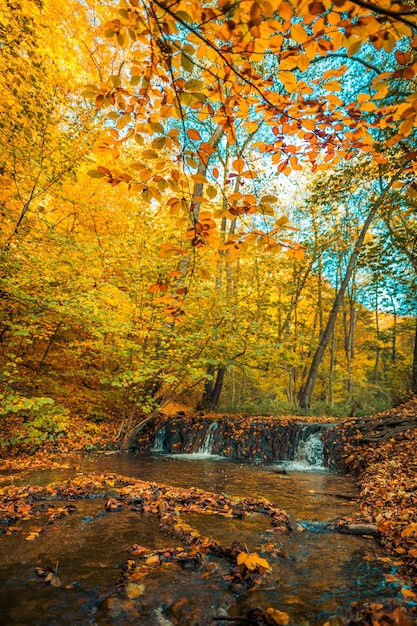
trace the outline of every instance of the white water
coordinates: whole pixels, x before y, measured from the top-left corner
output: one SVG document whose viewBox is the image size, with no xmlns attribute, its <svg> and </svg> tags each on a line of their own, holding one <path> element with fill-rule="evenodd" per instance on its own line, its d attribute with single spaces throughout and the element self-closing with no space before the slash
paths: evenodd
<svg viewBox="0 0 417 626">
<path fill-rule="evenodd" d="M 217 422 L 212 422 L 209 426 L 206 432 L 203 440 L 197 451 L 198 452 L 168 454 L 169 457 L 192 461 L 205 460 L 221 460 L 226 458 L 222 456 L 214 454 L 212 453 L 215 436 L 215 431 L 218 427 Z M 154 447 L 153 451 L 155 451 Z"/>
<path fill-rule="evenodd" d="M 278 461 L 279 466 L 289 471 L 308 472 L 324 472 L 328 469 L 324 466 L 323 455 L 323 443 L 320 432 L 312 433 L 306 437 L 303 431 L 300 434 L 300 438 L 295 452 L 294 459 Z M 178 453 L 166 454 L 168 456 L 191 461 L 208 460 L 220 460 L 226 458 L 213 452 L 213 448 L 215 441 L 215 432 L 218 427 L 218 422 L 212 422 L 208 427 L 203 439 L 197 451 L 189 453 Z M 166 430 L 163 426 L 156 434 L 151 452 L 164 452 L 164 445 L 166 434 Z"/>
<path fill-rule="evenodd" d="M 208 459 L 206 460 L 230 460 L 223 456 L 217 455 L 212 454 L 207 452 L 195 452 L 193 453 L 176 453 L 166 454 L 167 457 L 172 458 L 186 460 L 195 461 Z"/>
<path fill-rule="evenodd" d="M 198 449 L 197 454 L 211 456 L 214 442 L 215 435 L 215 431 L 218 426 L 217 422 L 212 422 L 209 426 L 206 433 L 203 441 Z"/>
<path fill-rule="evenodd" d="M 282 465 L 286 470 L 295 471 L 327 471 L 327 469 L 324 465 L 323 452 L 323 443 L 320 432 L 311 434 L 305 439 L 300 440 L 293 460 L 283 462 Z"/>
<path fill-rule="evenodd" d="M 151 448 L 151 452 L 163 452 L 164 450 L 164 443 L 166 432 L 165 426 L 162 427 L 162 428 L 158 430 L 155 436 L 153 447 Z"/>
</svg>

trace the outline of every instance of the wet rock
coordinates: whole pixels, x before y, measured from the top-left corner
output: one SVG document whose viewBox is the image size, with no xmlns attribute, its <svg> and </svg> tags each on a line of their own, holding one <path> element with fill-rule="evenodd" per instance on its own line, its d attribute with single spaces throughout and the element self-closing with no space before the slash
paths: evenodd
<svg viewBox="0 0 417 626">
<path fill-rule="evenodd" d="M 102 609 L 108 616 L 113 623 L 134 624 L 132 623 L 140 624 L 139 613 L 139 604 L 131 599 L 127 599 L 116 596 L 110 596 L 103 602 Z"/>
<path fill-rule="evenodd" d="M 336 526 L 336 530 L 340 533 L 345 534 L 364 536 L 363 535 L 378 537 L 380 536 L 380 532 L 376 526 L 372 524 L 358 524 L 353 523 L 351 524 L 343 524 Z"/>
<path fill-rule="evenodd" d="M 166 617 L 176 626 L 206 626 L 209 621 L 205 615 L 203 615 L 203 610 L 191 604 L 189 598 L 185 597 L 180 597 L 171 604 L 166 610 Z"/>
</svg>

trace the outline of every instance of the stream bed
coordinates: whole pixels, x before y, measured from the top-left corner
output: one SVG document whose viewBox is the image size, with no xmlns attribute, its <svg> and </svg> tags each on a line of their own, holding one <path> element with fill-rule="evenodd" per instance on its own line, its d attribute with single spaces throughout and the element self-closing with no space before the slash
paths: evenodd
<svg viewBox="0 0 417 626">
<path fill-rule="evenodd" d="M 68 469 L 38 471 L 13 478 L 13 484 L 46 484 L 93 472 L 110 471 L 148 481 L 189 488 L 194 486 L 230 496 L 249 496 L 268 499 L 288 512 L 294 525 L 291 535 L 274 535 L 267 531 L 268 521 L 265 516 L 256 514 L 240 519 L 193 513 L 183 515 L 184 520 L 203 534 L 228 545 L 236 540 L 270 560 L 272 569 L 265 577 L 265 584 L 253 590 L 236 593 L 224 579 L 224 565 L 212 557 L 213 564 L 209 574 L 185 569 L 160 570 L 145 579 L 138 599 L 108 598 L 108 589 L 116 585 L 121 573 L 120 565 L 129 559 L 129 546 L 139 544 L 154 549 L 179 545 L 179 540 L 160 533 L 158 517 L 125 509 L 119 512 L 105 513 L 101 497 L 74 501 L 77 511 L 53 524 L 34 541 L 26 541 L 16 534 L 0 536 L 0 623 L 19 625 L 61 625 L 142 624 L 146 626 L 197 626 L 228 622 L 212 621 L 213 617 L 243 614 L 248 607 L 274 608 L 287 613 L 293 625 L 323 624 L 334 615 L 345 615 L 353 602 L 382 602 L 392 599 L 402 602 L 400 588 L 407 583 L 399 578 L 395 565 L 373 539 L 339 534 L 328 528 L 327 523 L 354 512 L 357 492 L 353 479 L 332 473 L 320 466 L 288 462 L 274 466 L 235 462 L 206 454 L 168 455 L 157 453 L 139 453 L 70 457 Z M 35 567 L 56 567 L 63 585 L 57 588 L 45 584 L 35 573 Z M 267 555 L 271 545 L 277 546 L 284 557 L 272 559 Z M 27 521 L 28 529 L 35 524 Z"/>
</svg>

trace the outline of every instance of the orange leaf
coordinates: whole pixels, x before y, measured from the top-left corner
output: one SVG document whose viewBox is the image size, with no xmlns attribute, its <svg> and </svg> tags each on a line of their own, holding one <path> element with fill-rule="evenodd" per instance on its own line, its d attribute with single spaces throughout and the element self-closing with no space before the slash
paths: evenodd
<svg viewBox="0 0 417 626">
<path fill-rule="evenodd" d="M 190 129 L 186 131 L 188 137 L 193 140 L 200 140 L 201 138 L 199 131 L 195 129 Z"/>
<path fill-rule="evenodd" d="M 232 166 L 237 172 L 242 172 L 245 165 L 245 164 L 244 160 L 240 159 L 237 159 L 233 161 Z"/>
<path fill-rule="evenodd" d="M 265 612 L 268 618 L 268 622 L 275 626 L 286 626 L 289 622 L 289 615 L 286 613 L 272 608 L 268 608 Z"/>
<path fill-rule="evenodd" d="M 151 555 L 145 560 L 146 565 L 150 565 L 159 563 L 159 559 L 158 555 Z"/>
<path fill-rule="evenodd" d="M 307 33 L 301 24 L 293 24 L 290 29 L 291 37 L 295 42 L 300 43 L 304 43 L 307 41 L 308 37 Z"/>
<path fill-rule="evenodd" d="M 329 91 L 339 91 L 341 90 L 341 86 L 339 82 L 334 80 L 333 81 L 329 81 L 324 83 L 322 86 L 325 89 Z"/>
<path fill-rule="evenodd" d="M 406 53 L 399 50 L 395 51 L 395 55 L 397 62 L 401 65 L 407 65 L 411 60 L 411 53 L 409 52 Z"/>
</svg>

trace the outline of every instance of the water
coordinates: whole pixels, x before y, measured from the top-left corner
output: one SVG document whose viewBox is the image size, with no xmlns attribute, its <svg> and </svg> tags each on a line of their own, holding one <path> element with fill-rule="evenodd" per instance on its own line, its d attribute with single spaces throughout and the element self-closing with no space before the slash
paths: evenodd
<svg viewBox="0 0 417 626">
<path fill-rule="evenodd" d="M 323 452 L 324 447 L 321 433 L 317 432 L 309 435 L 305 438 L 301 438 L 295 451 L 294 460 L 283 462 L 283 466 L 288 470 L 293 471 L 327 471 L 327 469 L 324 465 Z"/>
<path fill-rule="evenodd" d="M 153 446 L 151 450 L 153 452 L 163 452 L 164 450 L 164 442 L 166 434 L 166 429 L 164 426 L 158 430 L 156 434 Z"/>
<path fill-rule="evenodd" d="M 142 581 L 146 592 L 135 601 L 112 593 L 120 575 L 119 565 L 129 558 L 128 547 L 135 542 L 153 549 L 179 545 L 179 541 L 159 533 L 157 516 L 128 511 L 103 514 L 103 498 L 74 501 L 77 512 L 52 524 L 33 542 L 14 535 L 0 537 L 0 621 L 5 624 L 50 626 L 142 624 L 148 626 L 204 626 L 213 623 L 210 618 L 226 613 L 240 615 L 250 606 L 272 607 L 289 613 L 292 626 L 308 623 L 321 625 L 334 614 L 344 615 L 352 603 L 359 600 L 379 602 L 392 598 L 400 599 L 401 580 L 386 582 L 386 575 L 395 575 L 395 567 L 373 540 L 337 534 L 329 530 L 327 523 L 354 512 L 354 505 L 344 500 L 347 493 L 356 494 L 353 479 L 332 474 L 328 471 L 294 472 L 287 466 L 287 474 L 279 474 L 275 466 L 258 466 L 208 458 L 193 460 L 156 454 L 120 455 L 70 458 L 71 469 L 39 471 L 14 482 L 38 484 L 59 481 L 74 475 L 107 470 L 147 480 L 188 488 L 193 486 L 233 496 L 266 497 L 290 513 L 296 530 L 289 536 L 269 534 L 267 530 L 269 519 L 261 515 L 250 516 L 240 520 L 196 513 L 183 515 L 184 520 L 204 534 L 225 543 L 238 539 L 270 561 L 272 570 L 259 589 L 237 594 L 221 576 L 230 565 L 212 557 L 214 570 L 206 577 L 203 572 L 160 568 Z M 58 560 L 62 587 L 54 588 L 38 580 L 34 572 L 35 567 L 55 566 Z M 278 557 L 268 551 L 271 545 L 288 554 L 287 558 Z M 39 525 L 39 520 L 20 523 L 24 529 Z"/>
<path fill-rule="evenodd" d="M 211 455 L 212 453 L 215 434 L 215 430 L 216 430 L 218 426 L 217 422 L 212 422 L 209 426 L 206 433 L 203 441 L 198 450 L 199 454 Z"/>
</svg>

